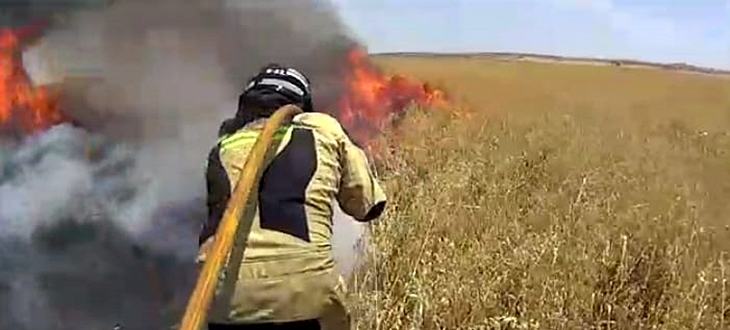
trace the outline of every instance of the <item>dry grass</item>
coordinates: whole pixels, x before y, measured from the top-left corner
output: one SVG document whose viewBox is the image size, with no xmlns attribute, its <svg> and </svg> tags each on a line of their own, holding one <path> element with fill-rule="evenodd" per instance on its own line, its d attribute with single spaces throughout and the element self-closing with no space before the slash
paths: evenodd
<svg viewBox="0 0 730 330">
<path fill-rule="evenodd" d="M 411 59 L 387 58 L 379 60 L 386 68 L 440 84 L 475 110 L 469 118 L 453 118 L 446 112 L 413 111 L 396 133 L 393 151 L 384 156 L 380 171 L 391 198 L 388 214 L 372 228 L 367 260 L 351 283 L 353 313 L 359 329 L 722 329 L 730 324 L 730 254 L 730 132 L 730 80 L 646 70 L 527 63 L 511 63 L 472 59 Z"/>
</svg>

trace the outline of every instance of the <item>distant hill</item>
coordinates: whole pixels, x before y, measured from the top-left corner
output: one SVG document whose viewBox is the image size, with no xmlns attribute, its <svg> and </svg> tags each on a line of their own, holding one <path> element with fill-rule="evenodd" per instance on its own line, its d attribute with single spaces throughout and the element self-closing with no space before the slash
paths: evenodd
<svg viewBox="0 0 730 330">
<path fill-rule="evenodd" d="M 730 70 L 724 70 L 698 66 L 685 63 L 660 63 L 627 59 L 609 59 L 582 57 L 575 57 L 526 53 L 494 52 L 454 53 L 405 52 L 391 52 L 389 53 L 374 53 L 375 56 L 402 56 L 425 57 L 471 57 L 492 58 L 500 60 L 523 61 L 550 62 L 576 64 L 601 65 L 607 65 L 619 67 L 639 67 L 695 73 L 715 75 L 730 76 Z"/>
</svg>

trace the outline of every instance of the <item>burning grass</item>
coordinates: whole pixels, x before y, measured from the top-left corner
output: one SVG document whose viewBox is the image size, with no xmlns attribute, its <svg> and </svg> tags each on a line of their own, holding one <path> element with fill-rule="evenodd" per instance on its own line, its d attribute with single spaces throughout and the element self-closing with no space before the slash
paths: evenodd
<svg viewBox="0 0 730 330">
<path fill-rule="evenodd" d="M 657 71 L 529 63 L 512 63 L 473 59 L 411 59 L 387 58 L 379 60 L 385 67 L 445 86 L 456 98 L 476 109 L 470 118 L 455 119 L 444 112 L 413 111 L 404 120 L 398 135 L 398 147 L 382 157 L 381 172 L 392 201 L 387 214 L 371 231 L 367 260 L 351 282 L 353 310 L 358 329 L 720 329 L 730 323 L 729 271 L 730 154 L 730 80 Z"/>
</svg>

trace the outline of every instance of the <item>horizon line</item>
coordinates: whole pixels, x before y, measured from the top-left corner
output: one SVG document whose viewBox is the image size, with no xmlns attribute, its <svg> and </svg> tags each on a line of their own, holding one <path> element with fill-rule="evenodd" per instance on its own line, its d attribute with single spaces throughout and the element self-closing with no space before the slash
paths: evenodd
<svg viewBox="0 0 730 330">
<path fill-rule="evenodd" d="M 600 63 L 613 64 L 617 66 L 625 65 L 630 66 L 640 66 L 676 70 L 725 75 L 730 74 L 730 69 L 725 69 L 714 67 L 691 64 L 686 62 L 663 62 L 622 58 L 614 58 L 583 56 L 572 56 L 543 53 L 496 51 L 449 52 L 419 51 L 396 51 L 394 52 L 368 52 L 368 54 L 376 56 L 433 56 L 446 57 L 451 56 L 498 57 L 512 59 L 520 59 L 520 57 L 530 57 L 540 59 L 549 59 L 557 62 L 564 61 L 573 61 L 589 63 Z"/>
</svg>

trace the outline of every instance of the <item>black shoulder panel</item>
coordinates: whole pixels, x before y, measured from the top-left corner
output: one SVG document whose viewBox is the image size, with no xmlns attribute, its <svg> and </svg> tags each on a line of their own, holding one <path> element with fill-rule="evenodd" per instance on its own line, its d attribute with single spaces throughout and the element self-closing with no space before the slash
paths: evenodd
<svg viewBox="0 0 730 330">
<path fill-rule="evenodd" d="M 306 190 L 316 170 L 317 164 L 317 156 L 314 137 L 311 130 L 299 128 L 293 128 L 290 142 L 285 147 L 273 160 L 262 176 L 259 188 L 259 201 L 260 223 L 262 228 L 282 232 L 296 237 L 308 242 L 310 241 L 307 217 L 305 206 Z"/>
</svg>

